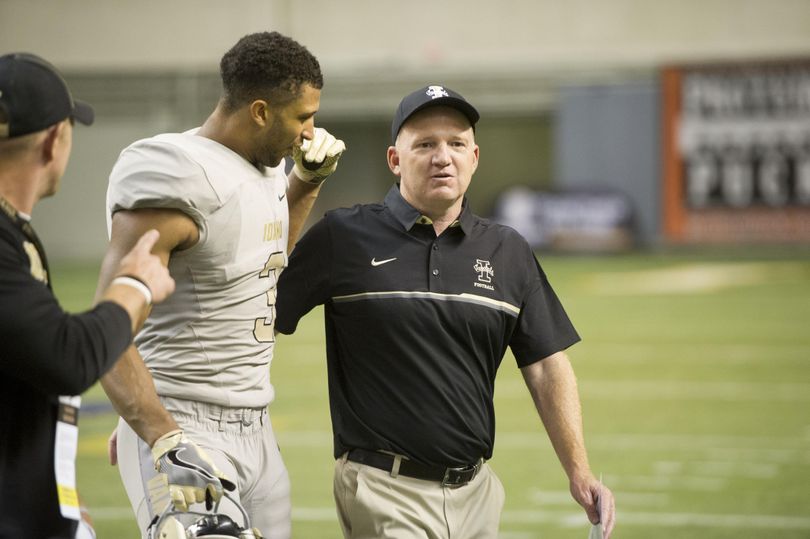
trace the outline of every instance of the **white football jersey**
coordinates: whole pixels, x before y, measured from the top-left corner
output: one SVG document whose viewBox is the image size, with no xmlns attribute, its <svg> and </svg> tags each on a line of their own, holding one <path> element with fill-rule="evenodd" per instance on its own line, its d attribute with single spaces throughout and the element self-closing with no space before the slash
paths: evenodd
<svg viewBox="0 0 810 539">
<path fill-rule="evenodd" d="M 153 377 L 159 395 L 236 407 L 260 407 L 272 402 L 274 394 L 268 373 L 274 344 L 273 328 L 277 278 L 287 264 L 288 210 L 286 195 L 287 181 L 283 164 L 260 171 L 230 149 L 193 131 L 177 134 L 165 134 L 138 141 L 123 150 L 111 173 L 107 196 L 108 229 L 113 213 L 120 210 L 144 208 L 172 208 L 185 212 L 199 228 L 199 242 L 191 249 L 171 253 L 169 270 L 176 282 L 176 291 L 164 302 L 155 306 L 135 342 Z"/>
</svg>

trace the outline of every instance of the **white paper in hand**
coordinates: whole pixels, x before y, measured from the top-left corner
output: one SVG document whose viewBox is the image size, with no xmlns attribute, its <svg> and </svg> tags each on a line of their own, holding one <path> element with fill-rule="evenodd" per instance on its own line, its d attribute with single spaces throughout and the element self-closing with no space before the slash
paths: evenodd
<svg viewBox="0 0 810 539">
<path fill-rule="evenodd" d="M 600 517 L 600 521 L 597 525 L 592 525 L 589 535 L 588 539 L 603 539 L 603 531 L 601 519 L 602 515 L 602 504 L 603 500 L 602 493 L 602 484 L 601 473 L 600 475 L 600 486 L 599 493 L 597 499 L 597 510 Z"/>
</svg>

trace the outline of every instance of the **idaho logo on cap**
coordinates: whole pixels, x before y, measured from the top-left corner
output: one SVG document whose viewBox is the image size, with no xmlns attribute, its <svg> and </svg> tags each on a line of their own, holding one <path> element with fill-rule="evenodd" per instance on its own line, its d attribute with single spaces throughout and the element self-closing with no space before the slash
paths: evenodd
<svg viewBox="0 0 810 539">
<path fill-rule="evenodd" d="M 404 123 L 415 113 L 428 107 L 442 105 L 456 109 L 465 115 L 473 129 L 479 118 L 479 113 L 464 97 L 451 89 L 441 85 L 428 85 L 405 96 L 401 101 L 395 112 L 392 124 L 392 143 L 396 143 L 397 136 Z"/>
<path fill-rule="evenodd" d="M 441 97 L 448 97 L 449 95 L 447 91 L 441 86 L 429 86 L 426 92 L 427 95 L 434 99 Z"/>
</svg>

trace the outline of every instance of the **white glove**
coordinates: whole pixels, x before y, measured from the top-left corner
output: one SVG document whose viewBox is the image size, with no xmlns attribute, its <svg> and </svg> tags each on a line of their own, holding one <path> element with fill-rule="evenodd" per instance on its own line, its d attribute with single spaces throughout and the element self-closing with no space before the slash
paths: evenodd
<svg viewBox="0 0 810 539">
<path fill-rule="evenodd" d="M 199 446 L 184 437 L 182 430 L 175 430 L 165 434 L 156 441 L 151 450 L 156 470 L 166 475 L 171 498 L 177 510 L 186 511 L 191 504 L 205 501 L 207 510 L 211 508 L 214 502 L 218 501 L 223 495 L 223 488 L 229 491 L 235 490 L 235 484 L 226 478 Z"/>
<path fill-rule="evenodd" d="M 319 184 L 335 171 L 338 160 L 346 148 L 344 142 L 336 138 L 323 128 L 315 128 L 313 140 L 305 140 L 301 147 L 294 147 L 293 158 L 295 163 L 294 172 L 300 179 L 308 183 Z"/>
</svg>

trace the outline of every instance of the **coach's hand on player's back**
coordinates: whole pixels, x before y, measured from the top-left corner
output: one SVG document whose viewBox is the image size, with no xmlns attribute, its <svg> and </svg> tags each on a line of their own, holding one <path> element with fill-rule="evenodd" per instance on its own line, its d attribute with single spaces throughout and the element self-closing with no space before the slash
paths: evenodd
<svg viewBox="0 0 810 539">
<path fill-rule="evenodd" d="M 170 496 L 177 510 L 186 511 L 191 504 L 205 502 L 208 510 L 223 496 L 223 490 L 233 491 L 236 487 L 216 466 L 202 449 L 193 442 L 185 438 L 182 430 L 175 430 L 162 435 L 152 447 L 152 454 L 157 472 L 167 475 Z"/>
<path fill-rule="evenodd" d="M 294 172 L 302 181 L 314 184 L 320 184 L 336 170 L 338 160 L 346 148 L 345 144 L 342 140 L 338 139 L 322 128 L 315 128 L 313 139 L 305 140 L 302 146 L 293 148 Z"/>
</svg>

